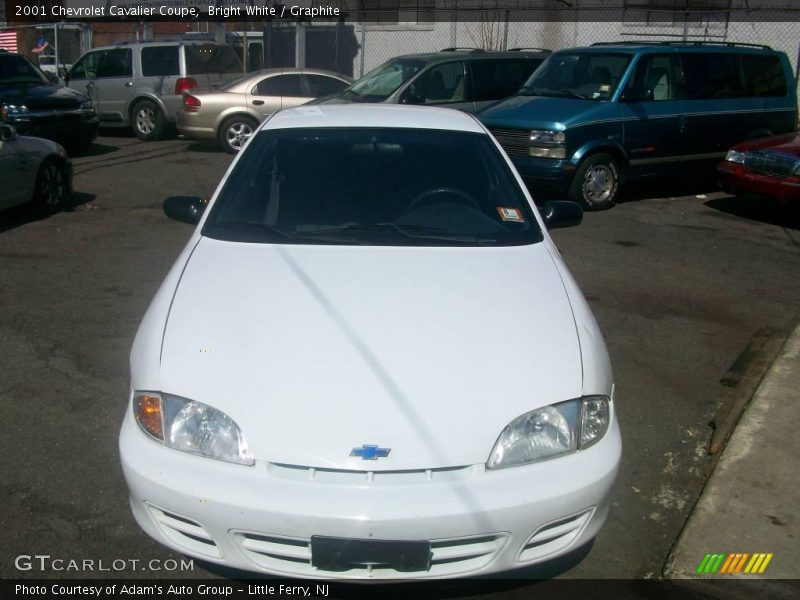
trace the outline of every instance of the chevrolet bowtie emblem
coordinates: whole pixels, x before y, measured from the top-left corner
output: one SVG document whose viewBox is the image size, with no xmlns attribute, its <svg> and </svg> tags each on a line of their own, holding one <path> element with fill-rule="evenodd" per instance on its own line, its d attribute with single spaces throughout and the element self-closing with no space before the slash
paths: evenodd
<svg viewBox="0 0 800 600">
<path fill-rule="evenodd" d="M 383 458 L 387 457 L 392 449 L 386 448 L 382 448 L 376 445 L 363 445 L 360 447 L 356 447 L 351 450 L 350 457 L 359 457 L 365 460 L 375 460 L 379 458 Z"/>
</svg>

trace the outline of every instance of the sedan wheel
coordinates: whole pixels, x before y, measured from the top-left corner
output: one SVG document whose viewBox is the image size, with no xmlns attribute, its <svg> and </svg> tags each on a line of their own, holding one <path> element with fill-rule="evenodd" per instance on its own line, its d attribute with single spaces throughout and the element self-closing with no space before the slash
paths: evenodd
<svg viewBox="0 0 800 600">
<path fill-rule="evenodd" d="M 65 167 L 55 160 L 47 160 L 41 168 L 37 181 L 34 198 L 34 201 L 39 209 L 48 212 L 52 212 L 65 202 L 69 193 L 69 187 L 68 176 Z"/>
<path fill-rule="evenodd" d="M 239 152 L 247 141 L 254 133 L 258 125 L 254 120 L 247 117 L 235 117 L 226 121 L 221 128 L 219 139 L 220 143 L 225 151 L 234 154 Z"/>
</svg>

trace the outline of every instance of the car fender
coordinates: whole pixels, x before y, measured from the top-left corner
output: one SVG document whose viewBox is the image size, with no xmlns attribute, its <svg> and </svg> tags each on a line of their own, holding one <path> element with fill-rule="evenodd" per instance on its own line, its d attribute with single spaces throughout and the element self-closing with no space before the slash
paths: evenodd
<svg viewBox="0 0 800 600">
<path fill-rule="evenodd" d="M 218 132 L 223 122 L 227 119 L 233 116 L 246 115 L 254 119 L 259 124 L 265 119 L 264 115 L 246 106 L 233 106 L 222 111 L 216 118 L 214 122 L 214 130 Z"/>
<path fill-rule="evenodd" d="M 140 100 L 149 100 L 155 103 L 164 114 L 167 114 L 167 108 L 162 99 L 160 98 L 149 89 L 137 89 L 132 95 L 125 108 L 124 117 L 126 120 L 126 124 L 130 125 L 132 121 L 131 117 L 133 108 Z"/>
<path fill-rule="evenodd" d="M 605 138 L 607 139 L 594 139 L 587 142 L 576 150 L 569 159 L 571 163 L 577 166 L 584 158 L 591 154 L 598 152 L 605 152 L 614 156 L 619 160 L 622 166 L 627 165 L 628 161 L 628 156 L 623 146 L 616 140 Z"/>
</svg>

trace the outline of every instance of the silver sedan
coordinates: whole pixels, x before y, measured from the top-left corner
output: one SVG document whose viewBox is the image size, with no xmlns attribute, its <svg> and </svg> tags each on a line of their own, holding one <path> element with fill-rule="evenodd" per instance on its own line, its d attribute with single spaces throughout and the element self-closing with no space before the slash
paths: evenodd
<svg viewBox="0 0 800 600">
<path fill-rule="evenodd" d="M 237 153 L 262 121 L 278 110 L 298 106 L 318 97 L 339 93 L 352 83 L 352 79 L 344 75 L 322 70 L 306 69 L 268 69 L 252 73 L 211 93 L 193 94 L 187 91 L 183 95 L 182 107 L 177 112 L 177 127 L 180 133 L 193 139 L 208 140 L 216 139 L 226 152 Z"/>
<path fill-rule="evenodd" d="M 19 135 L 12 126 L 0 123 L 0 182 L 0 210 L 28 202 L 33 202 L 35 209 L 41 212 L 52 212 L 67 202 L 71 196 L 72 166 L 63 147 L 49 140 Z"/>
</svg>

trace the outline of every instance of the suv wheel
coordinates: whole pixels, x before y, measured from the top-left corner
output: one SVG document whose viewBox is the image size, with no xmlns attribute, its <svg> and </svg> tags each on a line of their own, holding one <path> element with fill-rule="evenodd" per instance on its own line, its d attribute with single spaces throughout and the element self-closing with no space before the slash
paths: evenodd
<svg viewBox="0 0 800 600">
<path fill-rule="evenodd" d="M 143 100 L 136 103 L 132 111 L 132 123 L 134 131 L 138 138 L 145 141 L 150 141 L 160 139 L 165 128 L 165 118 L 163 113 L 155 103 L 149 100 Z"/>
<path fill-rule="evenodd" d="M 601 210 L 611 208 L 615 203 L 619 186 L 619 170 L 616 162 L 612 156 L 602 153 L 597 153 L 589 156 L 581 163 L 576 172 L 568 193 L 570 199 L 581 204 L 586 210 Z"/>
<path fill-rule="evenodd" d="M 258 123 L 250 117 L 243 115 L 231 117 L 223 122 L 219 130 L 218 135 L 219 143 L 226 152 L 234 154 L 238 153 L 246 142 L 258 127 Z"/>
<path fill-rule="evenodd" d="M 33 199 L 35 208 L 42 213 L 52 213 L 66 202 L 69 196 L 69 186 L 68 173 L 64 164 L 55 158 L 48 158 L 41 166 L 37 177 Z"/>
</svg>

